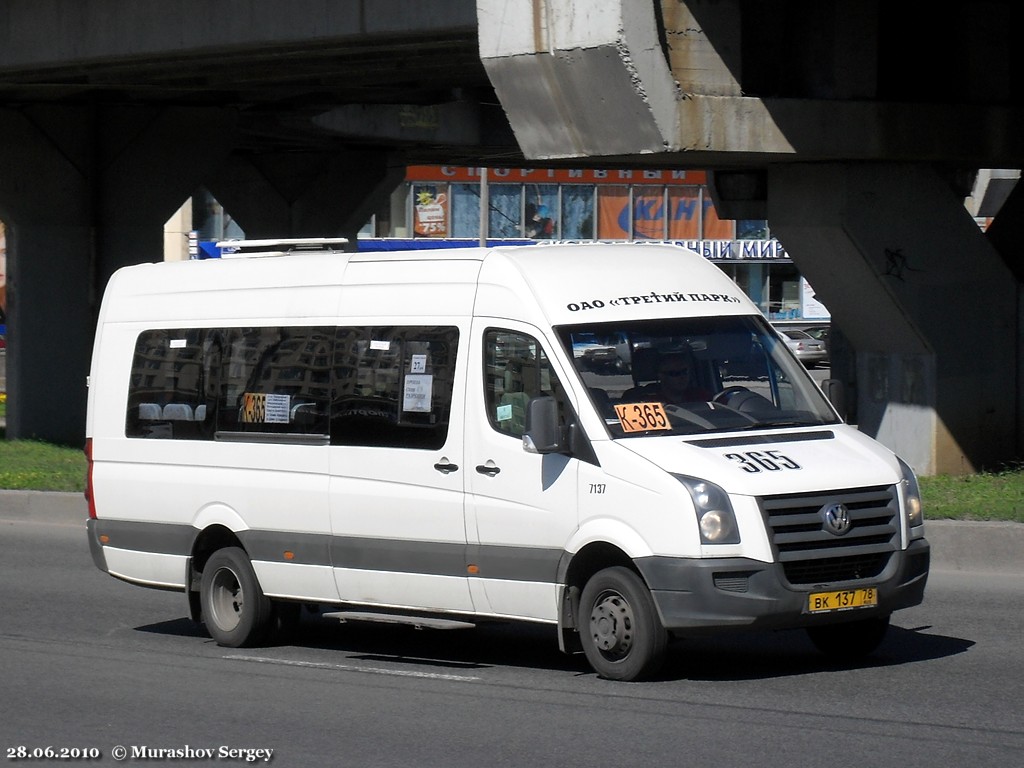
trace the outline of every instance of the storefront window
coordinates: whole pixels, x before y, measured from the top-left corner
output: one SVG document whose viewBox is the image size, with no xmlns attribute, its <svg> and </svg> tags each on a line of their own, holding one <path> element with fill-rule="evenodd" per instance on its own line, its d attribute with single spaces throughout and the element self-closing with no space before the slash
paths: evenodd
<svg viewBox="0 0 1024 768">
<path fill-rule="evenodd" d="M 670 187 L 668 191 L 669 207 L 669 238 L 686 240 L 701 239 L 702 212 L 700 187 Z"/>
<path fill-rule="evenodd" d="M 627 240 L 631 237 L 630 194 L 630 188 L 625 185 L 600 186 L 598 190 L 598 238 L 610 240 Z"/>
<path fill-rule="evenodd" d="M 591 239 L 595 237 L 595 218 L 594 214 L 595 202 L 594 185 L 564 185 L 562 189 L 562 204 L 561 213 L 562 237 L 568 239 Z"/>
<path fill-rule="evenodd" d="M 493 184 L 489 186 L 488 236 L 492 238 L 513 238 L 522 237 L 521 223 L 522 211 L 521 205 L 522 195 L 522 189 L 521 185 L 503 184 Z"/>
<path fill-rule="evenodd" d="M 632 231 L 633 240 L 648 239 L 663 240 L 667 235 L 665 209 L 665 186 L 634 186 L 633 191 L 633 199 L 632 208 L 633 212 Z"/>
<path fill-rule="evenodd" d="M 475 238 L 480 236 L 480 190 L 478 185 L 459 183 L 450 185 L 451 195 L 451 209 L 452 231 L 450 236 L 458 238 Z"/>
<path fill-rule="evenodd" d="M 795 319 L 801 316 L 800 276 L 796 266 L 791 264 L 771 264 L 769 271 L 769 319 Z"/>
<path fill-rule="evenodd" d="M 762 240 L 768 238 L 768 228 L 766 220 L 736 220 L 735 224 L 736 232 L 736 239 L 755 239 Z"/>
<path fill-rule="evenodd" d="M 549 239 L 558 237 L 559 229 L 559 202 L 557 185 L 545 185 L 529 184 L 524 186 L 525 199 L 524 208 L 523 236 L 534 239 Z"/>
</svg>

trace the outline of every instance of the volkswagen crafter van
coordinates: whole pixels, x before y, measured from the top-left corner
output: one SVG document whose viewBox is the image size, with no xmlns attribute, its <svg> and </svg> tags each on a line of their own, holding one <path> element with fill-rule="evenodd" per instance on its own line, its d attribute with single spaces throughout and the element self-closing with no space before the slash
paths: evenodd
<svg viewBox="0 0 1024 768">
<path fill-rule="evenodd" d="M 191 614 L 221 646 L 253 646 L 300 620 L 300 605 L 343 619 L 377 619 L 449 627 L 502 619 L 551 625 L 563 651 L 582 652 L 599 676 L 630 681 L 655 675 L 672 638 L 747 629 L 805 629 L 816 647 L 843 661 L 872 652 L 882 640 L 893 612 L 921 602 L 930 564 L 914 471 L 888 450 L 845 422 L 753 304 L 723 272 L 695 252 L 670 245 L 566 244 L 373 254 L 333 252 L 330 241 L 236 243 L 239 258 L 129 266 L 112 276 L 101 305 L 88 390 L 89 541 L 96 566 L 120 580 L 186 594 Z M 671 393 L 662 376 L 687 376 L 687 394 Z"/>
</svg>

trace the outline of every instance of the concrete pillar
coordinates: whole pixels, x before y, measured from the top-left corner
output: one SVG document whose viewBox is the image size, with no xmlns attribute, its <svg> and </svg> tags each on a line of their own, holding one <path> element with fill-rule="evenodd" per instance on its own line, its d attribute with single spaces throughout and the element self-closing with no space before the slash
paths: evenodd
<svg viewBox="0 0 1024 768">
<path fill-rule="evenodd" d="M 929 167 L 882 164 L 781 165 L 768 170 L 768 216 L 772 229 L 831 312 L 834 321 L 855 353 L 855 370 L 844 377 L 856 389 L 846 397 L 855 400 L 857 426 L 890 447 L 922 474 L 970 473 L 1015 457 L 1019 446 L 1017 379 L 1017 280 L 981 232 L 947 181 Z"/>
<path fill-rule="evenodd" d="M 39 126 L 50 123 L 46 114 L 0 109 L 0 215 L 6 223 L 7 255 L 7 438 L 42 438 L 68 444 L 81 443 L 84 427 L 85 379 L 92 336 L 91 275 L 92 234 L 90 200 L 87 180 L 88 156 L 81 146 L 63 144 Z M 81 125 L 89 116 L 82 110 L 63 111 L 64 117 Z"/>
<path fill-rule="evenodd" d="M 1006 192 L 1001 206 L 986 212 L 994 217 L 986 232 L 986 238 L 999 255 L 1017 282 L 1018 317 L 1017 343 L 1016 348 L 1020 350 L 1021 342 L 1024 337 L 1024 263 L 1024 186 L 1018 179 Z M 1021 423 L 1017 426 L 1019 438 L 1018 449 L 1018 456 L 1024 452 L 1024 391 L 1024 355 L 1019 354 L 1016 363 L 1018 388 L 1017 395 L 1018 418 Z"/>
<path fill-rule="evenodd" d="M 354 250 L 358 231 L 404 179 L 405 163 L 389 153 L 345 150 L 319 155 L 261 155 L 257 157 L 233 155 L 219 173 L 207 182 L 207 187 L 244 230 L 247 238 L 344 236 L 349 238 Z"/>
<path fill-rule="evenodd" d="M 108 277 L 120 265 L 163 259 L 162 225 L 200 183 L 204 172 L 227 152 L 234 116 L 219 110 L 163 109 L 109 109 L 48 107 L 25 110 L 0 110 L 0 215 L 7 225 L 8 277 L 7 438 L 33 438 L 81 446 L 85 432 L 86 380 L 90 363 L 96 313 Z"/>
</svg>

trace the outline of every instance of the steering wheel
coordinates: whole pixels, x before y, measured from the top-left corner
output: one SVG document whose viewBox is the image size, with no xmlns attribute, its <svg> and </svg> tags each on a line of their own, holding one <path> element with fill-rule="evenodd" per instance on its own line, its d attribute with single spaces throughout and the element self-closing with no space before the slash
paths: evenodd
<svg viewBox="0 0 1024 768">
<path fill-rule="evenodd" d="M 751 391 L 747 387 L 741 386 L 730 386 L 723 389 L 712 398 L 713 402 L 723 404 L 727 404 L 727 401 L 735 394 L 742 392 L 747 392 Z"/>
</svg>

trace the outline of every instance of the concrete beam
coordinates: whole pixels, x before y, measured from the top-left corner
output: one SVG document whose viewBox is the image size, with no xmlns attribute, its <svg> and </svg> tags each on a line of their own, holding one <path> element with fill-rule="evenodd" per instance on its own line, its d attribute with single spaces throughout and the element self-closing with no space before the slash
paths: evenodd
<svg viewBox="0 0 1024 768">
<path fill-rule="evenodd" d="M 305 51 L 344 40 L 379 35 L 414 35 L 476 26 L 473 0 L 446 0 L 443 14 L 435 6 L 416 0 L 260 0 L 256 2 L 213 2 L 201 0 L 4 0 L 0 30 L 0 70 L 64 68 L 74 66 L 128 63 L 139 58 L 147 60 L 237 56 L 240 50 L 296 49 Z"/>
<path fill-rule="evenodd" d="M 438 105 L 391 105 L 355 104 L 333 109 L 312 119 L 315 126 L 341 137 L 387 139 L 397 141 L 472 147 L 482 143 L 480 104 L 471 102 L 452 102 Z"/>
<path fill-rule="evenodd" d="M 761 10 L 733 0 L 694 0 L 660 3 L 649 0 L 616 0 L 595 5 L 587 0 L 542 0 L 526 5 L 500 0 L 478 0 L 480 55 L 525 156 L 533 160 L 635 156 L 663 153 L 663 166 L 699 163 L 707 168 L 763 168 L 768 162 L 846 160 L 931 162 L 966 168 L 1016 167 L 1024 153 L 1024 110 L 1004 99 L 947 104 L 877 100 L 878 9 L 835 2 L 796 10 L 801 26 L 791 37 L 802 49 L 782 57 L 751 48 L 741 34 Z M 792 75 L 789 91 L 771 80 L 767 92 L 744 88 L 747 81 L 763 82 L 742 69 L 748 58 Z M 821 35 L 811 25 L 824 24 Z"/>
</svg>

